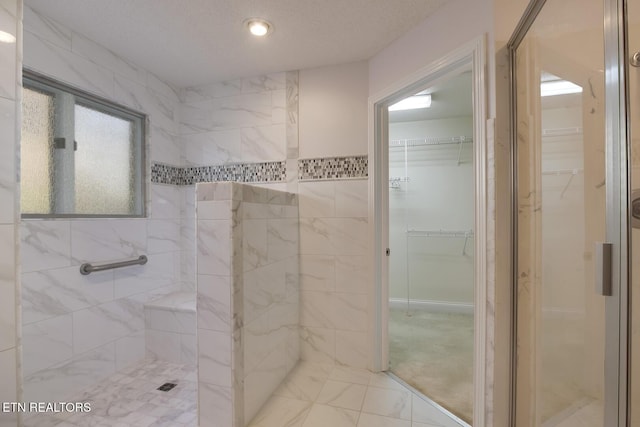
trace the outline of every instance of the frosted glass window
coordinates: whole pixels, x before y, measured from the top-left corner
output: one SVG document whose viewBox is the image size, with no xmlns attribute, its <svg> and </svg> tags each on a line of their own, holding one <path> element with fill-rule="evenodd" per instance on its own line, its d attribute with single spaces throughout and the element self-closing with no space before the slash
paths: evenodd
<svg viewBox="0 0 640 427">
<path fill-rule="evenodd" d="M 22 158 L 22 216 L 144 216 L 143 168 L 143 148 L 145 116 L 141 114 L 69 87 L 41 76 L 25 71 L 23 103 Z"/>
<path fill-rule="evenodd" d="M 23 113 L 21 151 L 21 205 L 23 213 L 40 213 L 47 214 L 51 213 L 52 207 L 51 202 L 53 175 L 53 148 L 49 141 L 53 141 L 54 118 L 53 95 L 26 88 L 23 92 Z"/>
</svg>

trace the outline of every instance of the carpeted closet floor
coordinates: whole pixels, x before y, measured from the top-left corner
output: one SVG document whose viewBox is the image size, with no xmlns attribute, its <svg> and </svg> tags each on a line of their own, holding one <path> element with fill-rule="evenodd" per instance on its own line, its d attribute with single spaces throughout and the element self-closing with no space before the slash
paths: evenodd
<svg viewBox="0 0 640 427">
<path fill-rule="evenodd" d="M 422 310 L 411 310 L 408 315 L 405 309 L 398 310 L 392 309 L 390 313 L 389 329 L 390 349 L 390 370 L 404 381 L 466 422 L 471 423 L 473 412 L 473 351 L 474 345 L 473 314 L 434 312 Z"/>
</svg>

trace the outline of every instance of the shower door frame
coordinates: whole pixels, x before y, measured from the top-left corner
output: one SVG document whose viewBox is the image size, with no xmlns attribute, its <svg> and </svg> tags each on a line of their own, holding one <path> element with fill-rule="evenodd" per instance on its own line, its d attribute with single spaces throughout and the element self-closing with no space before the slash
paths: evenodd
<svg viewBox="0 0 640 427">
<path fill-rule="evenodd" d="M 628 427 L 629 417 L 628 397 L 629 347 L 629 332 L 630 240 L 629 218 L 630 182 L 629 155 L 630 140 L 626 88 L 626 76 L 628 71 L 626 29 L 625 0 L 603 0 L 604 13 L 605 118 L 606 184 L 606 241 L 612 244 L 612 296 L 605 296 L 605 308 L 604 427 Z M 510 425 L 515 427 L 517 395 L 516 383 L 518 328 L 517 322 L 518 226 L 517 134 L 516 89 L 516 50 L 548 0 L 531 0 L 507 45 L 510 69 L 511 153 L 512 239 L 512 320 Z"/>
<path fill-rule="evenodd" d="M 389 226 L 388 219 L 389 210 L 388 107 L 402 99 L 428 87 L 439 83 L 464 70 L 471 70 L 472 78 L 473 118 L 474 205 L 474 308 L 473 427 L 485 427 L 486 363 L 493 358 L 487 356 L 487 190 L 487 146 L 487 124 L 486 37 L 483 35 L 462 46 L 440 59 L 408 76 L 369 98 L 369 167 L 369 235 L 373 237 L 370 256 L 374 285 L 372 308 L 373 335 L 372 344 L 372 367 L 374 371 L 386 371 L 389 366 L 388 306 L 389 296 L 388 271 Z"/>
</svg>

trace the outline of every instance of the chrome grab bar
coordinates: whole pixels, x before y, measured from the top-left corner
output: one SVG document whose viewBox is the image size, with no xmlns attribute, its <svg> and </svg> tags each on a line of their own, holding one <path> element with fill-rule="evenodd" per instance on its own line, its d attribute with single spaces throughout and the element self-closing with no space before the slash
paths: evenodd
<svg viewBox="0 0 640 427">
<path fill-rule="evenodd" d="M 80 266 L 80 273 L 83 275 L 87 275 L 93 272 L 103 271 L 105 270 L 118 268 L 135 265 L 143 265 L 147 263 L 148 259 L 146 255 L 142 255 L 134 260 L 124 261 L 106 264 L 98 265 L 93 265 L 89 263 L 85 263 Z"/>
</svg>

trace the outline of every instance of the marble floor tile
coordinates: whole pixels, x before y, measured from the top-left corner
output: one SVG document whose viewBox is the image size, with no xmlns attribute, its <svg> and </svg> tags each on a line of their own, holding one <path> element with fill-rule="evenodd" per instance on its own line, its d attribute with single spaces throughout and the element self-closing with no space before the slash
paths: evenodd
<svg viewBox="0 0 640 427">
<path fill-rule="evenodd" d="M 470 427 L 459 422 L 428 402 L 401 383 L 386 374 L 374 374 L 368 371 L 341 366 L 333 366 L 303 362 L 294 369 L 278 390 L 250 423 L 247 427 L 444 427 Z M 300 396 L 295 398 L 289 396 Z"/>
<path fill-rule="evenodd" d="M 65 419 L 53 419 L 45 420 L 38 415 L 26 419 L 24 423 L 25 427 L 44 425 L 55 427 L 85 427 L 89 426 L 110 427 L 196 427 L 197 421 L 196 402 L 197 398 L 195 367 L 154 360 L 146 360 L 111 376 L 67 401 L 87 402 L 91 404 L 91 411 L 86 413 L 76 413 Z M 174 388 L 165 392 L 156 389 L 167 382 L 177 384 Z"/>
<path fill-rule="evenodd" d="M 326 405 L 314 404 L 305 421 L 302 427 L 325 427 L 329 426 L 334 427 L 356 427 L 360 412 Z"/>
<path fill-rule="evenodd" d="M 407 390 L 385 389 L 374 387 L 368 387 L 363 406 L 363 412 L 394 418 L 398 418 L 402 419 L 411 420 L 412 413 L 411 408 L 412 403 L 411 398 L 411 392 Z"/>
<path fill-rule="evenodd" d="M 301 362 L 292 371 L 277 391 L 258 412 L 246 427 L 469 427 L 459 423 L 394 379 L 384 374 L 376 374 L 360 369 L 306 362 Z M 24 427 L 197 427 L 197 392 L 195 367 L 167 362 L 147 359 L 113 375 L 67 401 L 90 402 L 92 409 L 90 413 L 77 413 L 65 418 L 55 418 L 47 419 L 32 417 L 24 423 Z M 159 386 L 167 382 L 176 383 L 176 387 L 166 392 L 156 390 Z"/>
<path fill-rule="evenodd" d="M 318 397 L 316 402 L 327 405 L 341 408 L 360 411 L 362 407 L 362 405 L 366 391 L 366 386 L 358 384 L 327 380 Z"/>
<path fill-rule="evenodd" d="M 404 420 L 396 418 L 383 417 L 383 416 L 364 413 L 363 412 L 360 416 L 357 427 L 414 427 L 409 420 Z"/>
<path fill-rule="evenodd" d="M 258 414 L 254 418 L 249 425 L 249 427 L 302 427 L 305 420 L 312 407 L 312 402 L 286 398 L 277 396 L 273 396 L 262 408 Z"/>
</svg>

